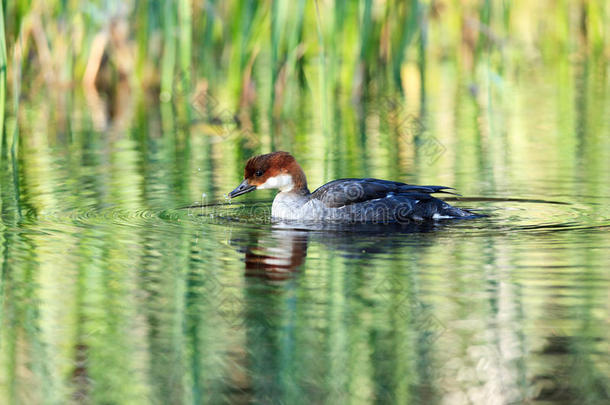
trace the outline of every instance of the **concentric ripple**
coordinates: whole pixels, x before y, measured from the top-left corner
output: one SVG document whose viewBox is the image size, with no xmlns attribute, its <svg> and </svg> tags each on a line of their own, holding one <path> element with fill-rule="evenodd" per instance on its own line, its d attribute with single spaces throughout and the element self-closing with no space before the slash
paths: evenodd
<svg viewBox="0 0 610 405">
<path fill-rule="evenodd" d="M 499 234 L 539 233 L 610 227 L 610 205 L 598 196 L 593 202 L 591 198 L 586 201 L 570 202 L 540 199 L 500 198 L 480 197 L 482 198 L 446 198 L 453 204 L 486 215 L 484 218 L 464 220 L 447 220 L 437 221 L 435 226 L 421 227 L 426 231 L 440 229 L 463 233 L 464 235 Z M 193 220 L 205 223 L 216 223 L 269 224 L 271 215 L 271 201 L 257 201 L 255 202 L 226 204 L 222 203 L 197 206 L 184 207 L 174 214 L 184 217 L 185 214 Z M 273 222 L 276 226 L 292 227 L 296 229 L 361 231 L 371 226 L 359 224 L 336 224 L 328 225 L 302 222 L 280 223 Z M 392 228 L 385 226 L 386 231 Z"/>
</svg>

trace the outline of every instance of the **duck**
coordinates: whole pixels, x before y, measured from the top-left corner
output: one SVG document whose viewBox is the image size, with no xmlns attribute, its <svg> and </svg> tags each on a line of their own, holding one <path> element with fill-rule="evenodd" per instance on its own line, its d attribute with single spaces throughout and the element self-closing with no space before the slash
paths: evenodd
<svg viewBox="0 0 610 405">
<path fill-rule="evenodd" d="M 283 150 L 252 157 L 246 161 L 243 181 L 227 195 L 230 199 L 260 189 L 279 189 L 273 201 L 271 209 L 271 218 L 277 220 L 329 222 L 370 223 L 409 223 L 415 221 L 474 218 L 478 214 L 451 205 L 431 195 L 437 193 L 457 195 L 450 186 L 413 185 L 395 181 L 372 178 L 344 178 L 331 181 L 310 192 L 304 171 L 291 154 Z"/>
</svg>

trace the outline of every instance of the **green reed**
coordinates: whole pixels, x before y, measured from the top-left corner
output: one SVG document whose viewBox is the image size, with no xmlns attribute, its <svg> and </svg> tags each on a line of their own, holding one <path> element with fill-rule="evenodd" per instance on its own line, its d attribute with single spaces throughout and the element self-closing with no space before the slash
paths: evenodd
<svg viewBox="0 0 610 405">
<path fill-rule="evenodd" d="M 175 98 L 177 93 L 190 96 L 197 83 L 205 83 L 207 90 L 232 111 L 251 110 L 260 116 L 251 118 L 256 131 L 272 134 L 268 146 L 281 146 L 285 135 L 281 125 L 283 118 L 298 112 L 298 94 L 319 91 L 342 97 L 349 95 L 361 100 L 370 89 L 404 93 L 414 77 L 412 68 L 418 69 L 420 89 L 431 79 L 426 75 L 428 61 L 452 62 L 469 80 L 476 81 L 477 66 L 488 66 L 501 77 L 540 57 L 546 62 L 555 63 L 571 53 L 601 60 L 610 56 L 610 7 L 602 0 L 589 0 L 576 3 L 566 0 L 551 6 L 540 2 L 481 0 L 464 5 L 446 1 L 443 7 L 418 0 L 321 1 L 317 2 L 279 0 L 263 3 L 251 0 L 221 2 L 213 1 L 169 0 L 163 3 L 126 1 L 124 9 L 113 3 L 93 3 L 84 8 L 74 1 L 16 0 L 2 3 L 6 25 L 1 39 L 7 48 L 0 56 L 4 61 L 16 52 L 19 35 L 28 61 L 24 76 L 24 93 L 40 91 L 39 87 L 80 82 L 95 50 L 95 42 L 100 33 L 110 33 L 97 78 L 109 90 L 125 78 L 130 84 L 158 92 L 163 100 Z M 128 32 L 125 38 L 117 38 L 111 29 L 124 22 Z M 332 108 L 325 95 L 317 114 L 324 121 L 324 112 Z M 315 74 L 316 66 L 322 57 L 325 67 Z M 5 67 L 0 73 L 1 82 L 7 80 Z M 119 71 L 121 66 L 134 66 L 131 70 Z"/>
<path fill-rule="evenodd" d="M 179 84 L 185 89 L 189 88 L 191 83 L 192 50 L 192 42 L 193 38 L 192 33 L 192 0 L 180 0 L 178 10 L 179 38 L 179 50 L 180 68 L 182 79 L 182 83 Z"/>
<path fill-rule="evenodd" d="M 4 132 L 5 103 L 6 97 L 6 88 L 7 62 L 6 43 L 4 21 L 4 7 L 1 1 L 0 4 L 0 155 L 2 146 L 1 145 Z"/>
</svg>

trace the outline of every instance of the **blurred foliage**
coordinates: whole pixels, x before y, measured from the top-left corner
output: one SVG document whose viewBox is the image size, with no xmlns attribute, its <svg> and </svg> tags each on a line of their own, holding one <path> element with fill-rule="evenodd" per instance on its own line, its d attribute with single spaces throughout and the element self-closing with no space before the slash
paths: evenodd
<svg viewBox="0 0 610 405">
<path fill-rule="evenodd" d="M 182 90 L 203 83 L 218 92 L 228 91 L 235 108 L 251 104 L 256 97 L 266 99 L 273 115 L 294 107 L 293 93 L 307 86 L 306 66 L 308 61 L 324 58 L 329 90 L 342 90 L 358 95 L 367 90 L 367 85 L 389 83 L 396 89 L 406 91 L 405 70 L 410 62 L 416 62 L 421 75 L 426 60 L 454 60 L 465 75 L 473 75 L 479 62 L 488 60 L 501 71 L 514 71 L 526 63 L 552 62 L 574 55 L 608 58 L 610 54 L 610 7 L 605 0 L 548 0 L 533 2 L 525 0 L 452 0 L 272 1 L 194 1 L 190 0 L 140 1 L 13 0 L 5 5 L 6 36 L 10 57 L 17 57 L 28 79 L 23 91 L 38 90 L 43 86 L 70 86 L 79 81 L 97 82 L 98 86 L 111 86 L 122 80 L 159 93 L 162 100 L 168 100 L 176 89 Z"/>
<path fill-rule="evenodd" d="M 362 119 L 353 137 L 339 137 L 344 124 L 337 112 L 351 102 L 360 118 L 370 96 L 385 95 L 425 121 L 427 88 L 439 81 L 429 66 L 449 66 L 458 85 L 476 95 L 502 91 L 506 82 L 520 77 L 532 66 L 567 66 L 566 61 L 589 61 L 605 72 L 610 53 L 610 7 L 605 0 L 549 0 L 533 2 L 524 0 L 451 0 L 273 1 L 135 1 L 17 0 L 4 3 L 7 51 L 13 103 L 3 109 L 17 119 L 20 98 L 53 100 L 58 107 L 53 122 L 66 123 L 75 117 L 66 117 L 84 94 L 99 129 L 130 120 L 121 120 L 139 99 L 146 109 L 161 102 L 163 130 L 189 127 L 197 132 L 212 132 L 219 126 L 240 132 L 232 154 L 239 163 L 252 152 L 283 148 L 293 150 L 298 133 L 315 133 L 312 139 L 325 150 L 325 174 L 334 169 L 331 157 L 339 146 L 345 154 L 358 154 L 365 144 Z M 3 136 L 5 145 L 18 144 L 18 126 L 13 126 L 12 137 Z M 310 117 L 315 128 L 295 128 Z M 306 99 L 314 100 L 311 107 L 303 106 Z M 490 103 L 479 103 L 482 112 Z M 421 141 L 415 133 L 415 144 Z"/>
</svg>

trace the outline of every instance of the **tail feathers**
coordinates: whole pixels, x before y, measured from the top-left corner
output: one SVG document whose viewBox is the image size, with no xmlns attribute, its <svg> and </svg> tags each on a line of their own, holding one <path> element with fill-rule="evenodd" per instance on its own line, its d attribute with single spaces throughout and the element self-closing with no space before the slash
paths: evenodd
<svg viewBox="0 0 610 405">
<path fill-rule="evenodd" d="M 452 206 L 444 202 L 443 205 L 437 214 L 432 217 L 435 218 L 470 218 L 481 217 L 485 216 L 467 210 Z"/>
<path fill-rule="evenodd" d="M 413 211 L 412 216 L 415 218 L 443 219 L 460 218 L 471 218 L 478 217 L 479 215 L 470 211 L 453 206 L 446 202 L 436 198 L 430 198 L 429 200 L 423 201 L 415 205 Z"/>
</svg>

